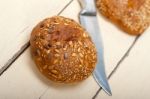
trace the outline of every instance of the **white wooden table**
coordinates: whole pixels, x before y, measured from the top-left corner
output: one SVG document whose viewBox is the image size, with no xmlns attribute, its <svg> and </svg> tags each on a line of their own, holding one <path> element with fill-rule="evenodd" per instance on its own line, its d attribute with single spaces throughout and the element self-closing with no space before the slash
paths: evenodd
<svg viewBox="0 0 150 99">
<path fill-rule="evenodd" d="M 101 32 L 103 38 L 105 55 L 106 71 L 109 81 L 110 85 L 112 89 L 113 96 L 109 96 L 102 91 L 94 80 L 92 76 L 91 76 L 86 80 L 77 85 L 67 85 L 63 86 L 54 84 L 42 76 L 38 71 L 31 57 L 30 52 L 30 47 L 29 42 L 30 34 L 32 29 L 38 22 L 47 17 L 50 17 L 55 15 L 59 15 L 71 18 L 78 22 L 78 14 L 80 10 L 80 6 L 77 0 L 0 0 L 0 63 L 0 99 L 150 99 L 150 52 L 150 28 L 144 34 L 139 37 L 131 36 L 126 34 L 99 14 L 99 23 Z"/>
</svg>

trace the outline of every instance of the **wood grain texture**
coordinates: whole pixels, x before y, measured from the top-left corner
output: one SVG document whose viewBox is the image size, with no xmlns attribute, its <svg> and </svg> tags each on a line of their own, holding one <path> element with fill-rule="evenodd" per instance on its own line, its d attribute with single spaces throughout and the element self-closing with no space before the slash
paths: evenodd
<svg viewBox="0 0 150 99">
<path fill-rule="evenodd" d="M 149 81 L 150 75 L 150 60 L 149 62 L 150 56 L 149 52 L 150 48 L 150 44 L 149 46 L 150 38 L 150 32 L 149 34 L 150 29 L 150 27 L 140 38 L 136 43 L 134 47 L 131 51 L 129 55 L 124 61 L 113 76 L 110 79 L 110 83 L 112 88 L 113 94 L 113 96 L 112 97 L 108 97 L 104 92 L 101 92 L 96 99 L 149 99 L 150 97 L 150 93 L 149 95 L 150 89 L 150 79 Z"/>
<path fill-rule="evenodd" d="M 99 24 L 103 39 L 104 45 L 106 69 L 106 74 L 109 75 L 114 68 L 125 53 L 132 44 L 135 38 L 135 37 L 127 35 L 114 26 L 106 20 L 100 15 L 98 18 L 99 18 Z M 79 86 L 71 89 L 65 89 L 64 87 L 63 91 L 58 88 L 59 89 L 53 89 L 50 87 L 41 98 L 42 99 L 48 99 L 49 97 L 53 97 L 53 99 L 60 99 L 58 98 L 65 99 L 71 99 L 69 98 L 76 99 L 91 99 L 96 92 L 99 88 L 99 86 L 92 80 L 94 79 L 89 79 L 85 82 L 84 82 L 83 86 Z M 61 15 L 68 17 L 70 17 L 78 21 L 78 12 L 80 11 L 80 6 L 79 6 L 77 1 L 75 0 Z M 72 10 L 71 8 L 75 8 L 77 9 Z M 75 13 L 70 13 L 73 12 Z M 56 94 L 59 93 L 58 95 Z M 79 8 L 77 8 L 78 6 Z M 54 94 L 55 92 L 55 96 Z M 74 94 L 75 93 L 77 94 Z"/>
<path fill-rule="evenodd" d="M 28 49 L 6 72 L 0 77 L 0 88 L 1 86 L 0 93 L 0 98 L 3 99 L 37 99 L 45 90 L 48 86 L 44 83 L 45 79 L 38 74 L 35 66 L 34 63 L 33 63 L 31 58 L 29 49 Z"/>
<path fill-rule="evenodd" d="M 98 18 L 99 20 L 100 32 L 101 32 L 104 45 L 104 53 L 106 69 L 106 74 L 109 75 L 114 68 L 122 57 L 126 52 L 128 49 L 132 44 L 135 38 L 135 36 L 131 36 L 126 34 L 111 23 L 99 14 Z"/>
<path fill-rule="evenodd" d="M 91 96 L 92 98 L 93 94 L 95 94 L 99 87 L 92 76 L 91 75 L 88 79 L 76 85 L 70 86 L 63 86 L 61 87 L 53 88 L 50 86 L 47 90 L 41 97 L 41 99 L 50 99 L 48 98 L 57 99 L 91 99 Z M 70 5 L 69 7 L 64 10 L 65 11 L 60 14 L 63 16 L 68 17 L 73 19 L 77 21 L 78 22 L 79 22 L 78 15 L 81 9 L 80 8 L 80 4 L 79 6 L 78 0 L 74 0 Z M 72 9 L 73 8 L 75 9 Z"/>
<path fill-rule="evenodd" d="M 76 85 L 57 85 L 51 82 L 42 76 L 38 71 L 30 55 L 30 49 L 28 48 L 12 65 L 0 78 L 0 98 L 3 99 L 15 98 L 28 99 L 38 98 L 43 99 L 50 99 L 48 98 L 56 99 L 60 99 L 58 98 L 65 99 L 91 99 L 96 92 L 99 88 L 99 87 L 95 81 L 92 76 L 90 77 L 86 80 Z M 133 42 L 135 38 L 124 33 L 109 22 L 99 14 L 98 19 L 101 32 L 103 39 L 104 46 L 104 50 L 106 69 L 106 74 L 109 75 L 115 67 L 116 66 L 118 62 L 126 52 Z M 80 7 L 77 0 L 75 0 L 60 14 L 63 16 L 71 18 L 79 22 L 78 19 L 78 14 L 80 10 Z M 27 29 L 29 31 L 24 32 L 22 36 L 19 36 L 19 40 L 17 40 L 20 44 L 24 44 L 24 42 L 28 40 L 30 32 L 32 27 L 39 21 L 44 17 L 48 16 L 52 16 L 51 12 L 50 14 L 44 15 L 40 18 L 31 22 L 31 26 L 27 27 L 31 29 Z M 106 97 L 107 95 L 102 91 L 97 98 L 98 99 L 100 98 L 101 94 Z M 116 78 L 114 82 L 114 83 L 118 83 L 119 82 L 115 82 L 119 78 Z M 113 87 L 110 80 L 110 85 Z M 26 33 L 29 33 L 29 34 L 26 35 Z M 116 74 L 119 75 L 121 74 Z"/>
<path fill-rule="evenodd" d="M 28 42 L 29 40 L 30 33 L 33 27 L 41 20 L 46 17 L 51 16 L 57 15 L 63 8 L 66 4 L 70 2 L 72 0 L 41 0 L 12 0 L 14 1 L 6 0 L 1 0 L 0 3 L 0 12 L 1 10 L 0 19 L 0 36 L 0 46 L 1 44 L 0 51 L 1 54 L 0 59 L 0 69 L 12 58 L 14 54 L 18 52 L 24 44 Z"/>
</svg>

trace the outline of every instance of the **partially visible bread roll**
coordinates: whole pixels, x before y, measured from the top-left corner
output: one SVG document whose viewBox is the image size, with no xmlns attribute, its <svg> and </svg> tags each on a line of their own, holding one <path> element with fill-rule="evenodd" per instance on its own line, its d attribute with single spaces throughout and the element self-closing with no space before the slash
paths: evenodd
<svg viewBox="0 0 150 99">
<path fill-rule="evenodd" d="M 150 0 L 97 0 L 97 7 L 101 13 L 109 19 L 116 24 L 126 32 L 132 35 L 137 35 L 141 34 L 149 27 L 150 21 Z"/>
<path fill-rule="evenodd" d="M 71 19 L 62 17 L 60 16 L 56 16 L 54 17 L 48 18 L 39 23 L 33 30 L 31 36 L 30 41 L 31 45 L 31 49 L 33 57 L 34 60 L 37 66 L 41 73 L 45 75 L 48 78 L 53 81 L 65 83 L 69 83 L 78 82 L 83 80 L 90 76 L 94 69 L 97 61 L 96 49 L 92 41 L 90 36 L 88 34 L 81 26 Z"/>
</svg>

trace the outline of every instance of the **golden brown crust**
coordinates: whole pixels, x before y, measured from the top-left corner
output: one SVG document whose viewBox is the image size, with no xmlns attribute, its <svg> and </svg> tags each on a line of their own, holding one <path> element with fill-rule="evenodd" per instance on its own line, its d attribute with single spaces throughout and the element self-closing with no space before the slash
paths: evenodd
<svg viewBox="0 0 150 99">
<path fill-rule="evenodd" d="M 97 0 L 97 6 L 101 13 L 108 18 L 113 22 L 116 24 L 126 32 L 132 35 L 137 35 L 141 34 L 149 27 L 150 21 L 150 0 Z"/>
<path fill-rule="evenodd" d="M 48 18 L 46 19 L 41 22 L 33 29 L 30 40 L 32 53 L 34 59 L 37 66 L 42 74 L 43 74 L 48 78 L 54 81 L 59 82 L 67 83 L 78 82 L 85 79 L 86 78 L 91 74 L 94 69 L 97 59 L 96 53 L 96 49 L 91 39 L 86 31 L 78 24 L 74 21 L 70 19 L 58 16 L 54 16 L 56 17 Z"/>
</svg>

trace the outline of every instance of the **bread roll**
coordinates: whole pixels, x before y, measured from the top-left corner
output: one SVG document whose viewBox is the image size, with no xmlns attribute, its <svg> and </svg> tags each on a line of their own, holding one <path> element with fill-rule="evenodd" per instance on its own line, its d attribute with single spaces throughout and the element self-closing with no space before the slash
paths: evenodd
<svg viewBox="0 0 150 99">
<path fill-rule="evenodd" d="M 48 18 L 39 23 L 32 31 L 30 40 L 32 55 L 34 60 L 37 66 L 41 73 L 51 80 L 57 82 L 68 83 L 72 83 L 81 81 L 85 79 L 90 76 L 94 69 L 97 61 L 97 56 L 96 49 L 91 39 L 91 38 L 85 30 L 78 24 L 73 20 L 68 18 L 66 18 L 59 16 L 53 16 L 55 17 Z"/>
<path fill-rule="evenodd" d="M 126 32 L 132 35 L 137 35 L 141 34 L 149 27 L 150 21 L 150 0 L 97 0 L 97 7 L 101 13 Z"/>
</svg>

